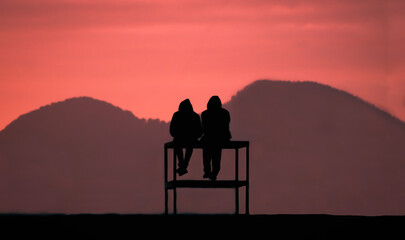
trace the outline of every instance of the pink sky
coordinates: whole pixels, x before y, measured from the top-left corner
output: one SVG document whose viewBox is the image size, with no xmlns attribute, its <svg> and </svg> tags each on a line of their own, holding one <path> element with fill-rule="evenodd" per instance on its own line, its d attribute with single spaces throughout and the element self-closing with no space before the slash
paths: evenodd
<svg viewBox="0 0 405 240">
<path fill-rule="evenodd" d="M 405 30 L 405 2 L 400 0 L 340 1 L 275 1 L 265 0 L 235 1 L 179 0 L 167 1 L 93 0 L 1 0 L 0 8 L 0 130 L 20 115 L 50 103 L 77 96 L 88 96 L 107 101 L 132 112 L 140 118 L 158 118 L 168 121 L 182 99 L 189 98 L 197 112 L 203 111 L 210 95 L 219 95 L 224 102 L 246 85 L 258 79 L 314 81 L 345 90 L 370 102 L 405 121 Z"/>
</svg>

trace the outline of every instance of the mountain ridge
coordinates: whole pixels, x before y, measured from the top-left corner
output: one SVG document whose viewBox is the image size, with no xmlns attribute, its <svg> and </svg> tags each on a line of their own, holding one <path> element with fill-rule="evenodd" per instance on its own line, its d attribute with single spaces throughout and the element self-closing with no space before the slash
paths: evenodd
<svg viewBox="0 0 405 240">
<path fill-rule="evenodd" d="M 150 119 L 140 118 L 134 115 L 131 111 L 123 109 L 108 102 L 91 97 L 87 96 L 81 96 L 77 97 L 68 98 L 64 100 L 55 102 L 39 107 L 39 108 L 21 115 L 16 119 L 8 124 L 2 131 L 13 126 L 16 122 L 20 121 L 24 121 L 33 115 L 35 115 L 39 112 L 44 111 L 48 111 L 53 108 L 57 106 L 65 107 L 67 105 L 71 105 L 71 104 L 75 105 L 80 104 L 80 105 L 84 104 L 87 105 L 91 104 L 95 106 L 104 106 L 108 108 L 112 111 L 121 111 L 125 114 L 130 118 L 137 120 L 146 122 L 149 121 L 156 121 L 165 122 L 158 119 Z"/>
<path fill-rule="evenodd" d="M 335 88 L 329 85 L 324 84 L 312 81 L 293 81 L 273 80 L 261 79 L 252 82 L 236 92 L 229 101 L 224 103 L 225 106 L 235 98 L 238 93 L 243 91 L 247 91 L 252 88 L 260 87 L 260 85 L 275 84 L 299 84 L 310 85 L 318 87 L 323 87 L 326 89 L 339 92 L 339 93 L 350 97 L 354 99 L 362 102 L 369 107 L 380 112 L 397 121 L 405 125 L 405 122 L 393 115 L 389 112 L 380 108 L 377 106 L 361 98 L 346 91 Z M 34 113 L 42 109 L 45 109 L 53 106 L 56 104 L 61 104 L 82 99 L 86 101 L 98 101 L 104 104 L 109 104 L 115 107 L 119 110 L 121 110 L 138 119 L 146 121 L 158 121 L 168 123 L 171 121 L 165 121 L 158 118 L 147 118 L 134 115 L 131 111 L 122 109 L 118 106 L 112 104 L 103 100 L 98 99 L 88 96 L 78 96 L 76 97 L 68 98 L 63 100 L 51 103 L 40 107 L 36 109 L 23 114 L 18 117 L 13 121 L 8 124 L 4 129 L 0 130 L 1 132 L 18 120 L 23 118 L 31 113 Z"/>
<path fill-rule="evenodd" d="M 267 85 L 273 85 L 278 84 L 285 85 L 289 84 L 296 85 L 304 85 L 318 87 L 322 88 L 331 92 L 334 92 L 349 97 L 354 99 L 352 100 L 357 100 L 363 103 L 370 108 L 378 111 L 386 115 L 390 118 L 392 118 L 401 123 L 405 125 L 405 121 L 403 121 L 394 115 L 390 113 L 390 112 L 380 108 L 376 105 L 370 102 L 363 99 L 362 98 L 347 91 L 342 90 L 326 84 L 320 83 L 313 81 L 293 81 L 275 80 L 261 79 L 253 82 L 247 85 L 238 91 L 232 96 L 230 101 L 240 92 L 246 91 L 253 88 L 260 88 Z"/>
<path fill-rule="evenodd" d="M 262 214 L 320 214 L 359 215 L 405 214 L 405 194 L 402 190 L 405 186 L 404 178 L 405 168 L 403 143 L 405 139 L 405 129 L 403 123 L 392 118 L 357 98 L 317 83 L 290 83 L 271 81 L 260 81 L 241 90 L 224 105 L 231 113 L 231 130 L 234 140 L 249 140 L 251 144 L 251 201 L 251 212 Z M 167 122 L 139 119 L 129 112 L 105 102 L 86 97 L 80 97 L 48 105 L 32 113 L 25 114 L 0 133 L 0 192 L 0 212 L 12 212 L 33 213 L 41 212 L 78 213 L 158 213 L 163 211 L 163 143 L 171 140 Z M 233 211 L 232 199 L 233 193 L 229 192 L 184 190 L 179 193 L 179 212 L 204 212 Z M 195 149 L 189 168 L 189 173 L 182 178 L 193 179 L 202 177 L 202 157 L 199 151 Z M 219 180 L 233 178 L 232 154 L 224 151 Z"/>
</svg>

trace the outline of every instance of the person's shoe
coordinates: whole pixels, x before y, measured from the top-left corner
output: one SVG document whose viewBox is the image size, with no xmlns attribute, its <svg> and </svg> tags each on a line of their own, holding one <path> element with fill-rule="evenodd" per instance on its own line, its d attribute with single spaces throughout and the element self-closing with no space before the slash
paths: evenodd
<svg viewBox="0 0 405 240">
<path fill-rule="evenodd" d="M 183 168 L 178 168 L 176 171 L 180 177 L 181 176 L 185 174 L 188 173 L 187 169 Z"/>
<path fill-rule="evenodd" d="M 210 178 L 211 177 L 211 173 L 204 173 L 203 178 Z"/>
<path fill-rule="evenodd" d="M 216 176 L 211 174 L 211 176 L 209 178 L 210 180 L 215 181 L 216 180 Z"/>
</svg>

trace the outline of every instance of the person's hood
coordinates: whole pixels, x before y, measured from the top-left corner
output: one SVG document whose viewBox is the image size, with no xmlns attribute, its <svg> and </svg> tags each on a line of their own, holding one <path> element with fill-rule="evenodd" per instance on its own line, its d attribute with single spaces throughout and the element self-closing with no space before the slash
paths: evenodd
<svg viewBox="0 0 405 240">
<path fill-rule="evenodd" d="M 219 97 L 217 96 L 212 96 L 209 100 L 207 104 L 207 109 L 220 109 L 222 107 L 222 103 Z"/>
<path fill-rule="evenodd" d="M 189 99 L 186 99 L 180 103 L 179 107 L 179 111 L 193 111 L 193 108 L 191 103 Z"/>
</svg>

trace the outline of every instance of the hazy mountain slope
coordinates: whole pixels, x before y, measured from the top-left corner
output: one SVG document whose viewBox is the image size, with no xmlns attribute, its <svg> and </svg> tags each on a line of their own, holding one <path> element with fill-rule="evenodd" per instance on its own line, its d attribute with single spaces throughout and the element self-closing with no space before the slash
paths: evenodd
<svg viewBox="0 0 405 240">
<path fill-rule="evenodd" d="M 3 193 L 0 197 L 0 211 L 36 212 L 40 211 L 51 212 L 139 212 L 151 199 L 158 198 L 156 189 L 163 181 L 163 174 L 153 175 L 143 173 L 156 172 L 163 172 L 160 149 L 167 129 L 167 124 L 157 121 L 146 121 L 134 117 L 132 113 L 122 110 L 107 103 L 89 98 L 75 98 L 47 106 L 22 116 L 7 127 L 0 135 L 0 158 L 1 162 L 0 173 L 0 188 Z M 148 210 L 159 211 L 159 206 L 151 206 Z M 145 182 L 153 187 L 145 186 Z"/>
<path fill-rule="evenodd" d="M 238 92 L 225 106 L 231 113 L 231 129 L 234 140 L 251 140 L 251 213 L 314 213 L 375 215 L 384 214 L 405 214 L 405 177 L 405 124 L 397 119 L 367 103 L 347 93 L 317 83 L 301 82 L 258 81 Z M 70 99 L 41 108 L 20 117 L 0 133 L 0 212 L 59 212 L 74 213 L 78 212 L 95 213 L 105 212 L 128 213 L 158 213 L 164 211 L 163 178 L 163 143 L 171 139 L 167 123 L 140 119 L 108 103 L 85 97 Z M 179 211 L 208 212 L 233 211 L 233 190 L 178 190 Z M 182 178 L 202 178 L 201 150 L 195 150 L 190 166 L 189 173 Z M 233 173 L 233 152 L 224 151 L 220 179 L 231 178 Z"/>
<path fill-rule="evenodd" d="M 232 128 L 242 139 L 251 139 L 252 149 L 252 208 L 258 211 L 292 213 L 374 214 L 405 214 L 405 192 L 401 190 L 405 187 L 405 124 L 397 119 L 349 94 L 320 84 L 308 82 L 295 83 L 271 81 L 257 81 L 236 94 L 227 106 L 232 115 Z"/>
</svg>

